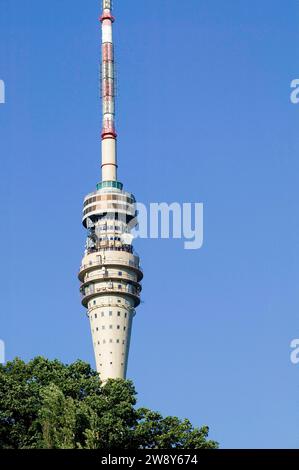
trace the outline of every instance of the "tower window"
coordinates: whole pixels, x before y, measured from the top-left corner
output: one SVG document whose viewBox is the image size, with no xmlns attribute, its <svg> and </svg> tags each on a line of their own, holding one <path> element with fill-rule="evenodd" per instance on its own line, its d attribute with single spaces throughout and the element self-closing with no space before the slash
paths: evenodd
<svg viewBox="0 0 299 470">
<path fill-rule="evenodd" d="M 95 319 L 97 319 L 97 314 L 94 315 Z"/>
<path fill-rule="evenodd" d="M 120 342 L 118 338 L 116 342 L 119 343 Z"/>
<path fill-rule="evenodd" d="M 123 274 L 123 273 L 119 271 L 118 274 L 120 276 L 124 275 Z"/>
<path fill-rule="evenodd" d="M 101 317 L 104 317 L 104 312 L 101 312 Z"/>
<path fill-rule="evenodd" d="M 109 342 L 112 343 L 113 343 L 113 340 L 111 338 Z"/>
<path fill-rule="evenodd" d="M 113 325 L 109 325 L 109 329 L 113 329 Z"/>
<path fill-rule="evenodd" d="M 121 315 L 121 312 L 119 310 L 117 313 L 118 317 L 122 316 Z"/>
<path fill-rule="evenodd" d="M 103 324 L 102 329 L 103 330 L 105 330 L 105 326 Z"/>
<path fill-rule="evenodd" d="M 126 327 L 124 327 L 124 332 L 126 329 Z"/>
<path fill-rule="evenodd" d="M 111 311 L 109 311 L 109 316 L 112 316 L 113 312 Z"/>
<path fill-rule="evenodd" d="M 125 318 L 127 318 L 127 313 L 125 313 Z"/>
<path fill-rule="evenodd" d="M 120 325 L 117 325 L 117 329 L 120 329 Z"/>
</svg>

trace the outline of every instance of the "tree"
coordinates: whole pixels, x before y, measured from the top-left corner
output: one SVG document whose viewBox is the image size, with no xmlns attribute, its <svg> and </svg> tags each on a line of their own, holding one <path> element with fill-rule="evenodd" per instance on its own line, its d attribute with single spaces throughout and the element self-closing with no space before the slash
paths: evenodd
<svg viewBox="0 0 299 470">
<path fill-rule="evenodd" d="M 41 391 L 42 402 L 42 406 L 38 414 L 39 419 L 38 420 L 42 429 L 41 447 L 51 449 L 55 448 L 70 449 L 75 448 L 75 443 L 76 411 L 74 399 L 70 397 L 66 398 L 61 390 L 55 384 L 50 384 Z"/>
<path fill-rule="evenodd" d="M 0 448 L 24 449 L 30 448 L 71 449 L 110 449 L 114 448 L 131 449 L 145 448 L 150 449 L 162 449 L 179 448 L 190 449 L 217 448 L 219 444 L 208 439 L 208 427 L 197 428 L 192 426 L 189 420 L 181 420 L 175 417 L 163 418 L 160 414 L 144 408 L 136 409 L 136 394 L 132 381 L 110 380 L 102 387 L 98 374 L 86 363 L 78 361 L 70 365 L 65 365 L 58 361 L 52 361 L 38 357 L 26 364 L 19 359 L 0 366 Z"/>
</svg>

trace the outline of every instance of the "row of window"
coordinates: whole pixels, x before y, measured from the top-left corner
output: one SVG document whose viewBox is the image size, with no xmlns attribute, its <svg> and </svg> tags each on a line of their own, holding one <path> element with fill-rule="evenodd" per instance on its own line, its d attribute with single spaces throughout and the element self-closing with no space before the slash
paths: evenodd
<svg viewBox="0 0 299 470">
<path fill-rule="evenodd" d="M 88 208 L 84 210 L 83 214 L 84 216 L 91 212 L 97 211 L 102 212 L 103 210 L 106 212 L 107 209 L 112 209 L 116 211 L 121 210 L 129 211 L 132 212 L 132 207 L 128 205 L 123 204 L 125 205 L 114 203 L 107 203 L 104 207 L 104 210 L 103 208 L 103 207 L 99 205 L 95 205 Z"/>
<path fill-rule="evenodd" d="M 84 203 L 84 207 L 85 207 L 90 204 L 95 202 L 108 201 L 121 201 L 126 202 L 130 204 L 134 204 L 135 202 L 133 199 L 122 195 L 114 195 L 109 194 L 105 195 L 95 196 L 94 197 L 87 199 Z"/>
<path fill-rule="evenodd" d="M 106 242 L 111 241 L 119 241 L 119 242 L 121 241 L 121 237 L 100 237 L 96 240 L 102 242 L 102 241 Z"/>
<path fill-rule="evenodd" d="M 96 231 L 105 231 L 103 232 L 110 231 L 121 231 L 121 226 L 117 225 L 112 225 L 110 226 L 104 225 L 100 226 L 98 226 L 96 227 Z"/>
<path fill-rule="evenodd" d="M 137 287 L 130 285 L 132 284 L 126 284 L 122 285 L 120 284 L 116 285 L 115 283 L 109 282 L 107 286 L 97 287 L 95 290 L 95 286 L 94 284 L 90 284 L 85 287 L 86 288 L 81 288 L 82 295 L 85 296 L 94 295 L 92 294 L 103 292 L 120 291 L 138 296 L 139 296 L 140 292 L 140 288 L 135 288 Z"/>
<path fill-rule="evenodd" d="M 124 222 L 122 223 L 126 222 L 121 218 L 121 220 L 116 213 L 116 217 L 115 214 L 107 213 L 98 218 L 97 219 L 96 223 L 106 224 L 110 223 L 109 224 Z"/>
<path fill-rule="evenodd" d="M 121 190 L 123 189 L 123 185 L 121 182 L 115 181 L 104 181 L 97 184 L 97 190 L 100 190 L 104 188 L 116 188 Z M 109 45 L 109 43 L 106 44 Z M 111 46 L 113 45 L 111 44 L 110 44 Z"/>
<path fill-rule="evenodd" d="M 111 311 L 109 311 L 109 317 L 112 317 L 113 316 L 113 312 Z M 117 317 L 121 317 L 121 313 L 119 310 L 117 313 Z M 94 315 L 95 320 L 96 319 L 98 318 L 98 314 L 96 312 Z M 101 317 L 105 317 L 105 312 L 101 312 Z M 125 312 L 124 317 L 127 318 L 127 312 Z M 94 300 L 94 305 L 96 304 Z M 91 316 L 90 318 L 92 319 L 93 317 Z"/>
<path fill-rule="evenodd" d="M 106 330 L 106 326 L 104 325 L 102 325 L 101 329 L 104 330 Z M 111 330 L 113 329 L 113 325 L 109 325 L 109 329 Z M 116 329 L 120 330 L 121 326 L 120 328 L 120 324 L 119 326 L 118 324 Z M 126 331 L 126 326 L 124 326 L 123 329 L 123 331 Z M 99 327 L 96 327 L 96 331 L 99 331 Z M 93 331 L 94 333 L 94 330 Z"/>
<path fill-rule="evenodd" d="M 95 253 L 99 251 L 120 251 L 127 252 L 133 254 L 133 249 L 132 245 L 124 245 L 120 246 L 115 246 L 103 247 L 99 247 L 98 249 L 95 247 L 87 247 L 87 250 L 88 254 Z"/>
<path fill-rule="evenodd" d="M 107 277 L 115 277 L 116 273 L 112 272 L 108 270 L 106 272 L 105 268 L 102 268 L 101 275 Z M 93 278 L 98 276 L 100 274 L 94 274 L 94 272 L 90 273 L 87 273 L 85 283 L 89 278 Z M 123 272 L 119 271 L 118 270 L 117 276 L 121 277 L 123 276 Z M 96 305 L 96 300 L 94 300 L 93 303 L 93 305 Z"/>
<path fill-rule="evenodd" d="M 104 344 L 113 344 L 113 339 L 110 339 L 108 343 L 108 341 L 104 339 L 101 343 L 99 340 L 97 344 L 99 345 Z M 117 344 L 123 344 L 123 345 L 125 344 L 125 340 L 122 340 L 122 343 L 121 340 L 118 339 L 114 342 Z"/>
</svg>

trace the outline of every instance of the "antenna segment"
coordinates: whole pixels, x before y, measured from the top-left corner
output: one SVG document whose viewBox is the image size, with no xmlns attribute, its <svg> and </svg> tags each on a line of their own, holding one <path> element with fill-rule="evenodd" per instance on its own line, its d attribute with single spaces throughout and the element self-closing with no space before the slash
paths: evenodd
<svg viewBox="0 0 299 470">
<path fill-rule="evenodd" d="M 117 135 L 115 127 L 115 73 L 114 56 L 113 33 L 113 23 L 115 20 L 112 14 L 112 0 L 103 0 L 103 12 L 100 19 L 102 26 L 102 69 L 101 73 L 102 77 L 101 85 L 103 122 L 102 131 L 102 181 L 117 181 Z"/>
</svg>

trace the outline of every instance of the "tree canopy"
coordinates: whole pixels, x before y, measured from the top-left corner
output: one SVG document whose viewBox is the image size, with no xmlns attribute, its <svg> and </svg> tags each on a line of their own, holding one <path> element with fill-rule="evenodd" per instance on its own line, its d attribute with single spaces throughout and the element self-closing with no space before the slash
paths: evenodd
<svg viewBox="0 0 299 470">
<path fill-rule="evenodd" d="M 38 356 L 27 364 L 19 359 L 0 366 L 0 448 L 13 449 L 39 448 L 54 449 L 110 449 L 114 448 L 131 449 L 169 449 L 174 448 L 191 449 L 218 448 L 217 443 L 208 439 L 209 428 L 205 426 L 201 428 L 193 427 L 189 420 L 181 420 L 176 417 L 162 417 L 159 413 L 143 408 L 136 408 L 136 393 L 132 381 L 118 380 L 110 380 L 102 387 L 98 374 L 87 364 L 81 361 L 66 365 L 57 360 L 51 361 Z"/>
</svg>

